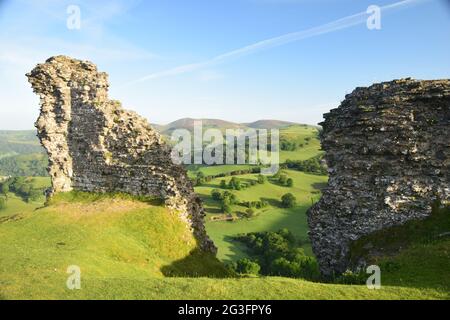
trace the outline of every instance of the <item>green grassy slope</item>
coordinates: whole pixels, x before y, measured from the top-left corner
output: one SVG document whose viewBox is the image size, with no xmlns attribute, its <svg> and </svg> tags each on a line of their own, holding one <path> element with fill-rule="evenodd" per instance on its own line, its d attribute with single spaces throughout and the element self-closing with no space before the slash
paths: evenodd
<svg viewBox="0 0 450 320">
<path fill-rule="evenodd" d="M 385 281 L 381 290 L 370 290 L 363 286 L 356 286 L 315 283 L 302 280 L 273 277 L 251 278 L 229 278 L 220 263 L 214 257 L 197 253 L 195 242 L 178 219 L 163 207 L 124 196 L 73 195 L 67 194 L 56 198 L 49 207 L 26 213 L 18 220 L 0 222 L 0 299 L 7 299 L 412 299 L 449 298 L 448 283 L 441 287 L 423 286 L 418 283 L 411 285 L 389 277 L 389 272 L 382 273 Z M 411 268 L 409 262 L 426 252 L 449 250 L 450 240 L 430 244 L 425 248 L 418 247 L 402 252 L 401 261 Z M 66 270 L 69 265 L 78 265 L 81 269 L 81 290 L 70 291 L 66 286 L 67 275 Z M 428 270 L 436 270 L 435 260 L 423 260 L 414 274 L 425 276 Z M 396 269 L 392 275 L 397 275 L 401 270 Z"/>
<path fill-rule="evenodd" d="M 286 151 L 282 150 L 280 153 L 280 162 L 283 163 L 287 160 L 306 160 L 316 156 L 322 153 L 321 150 L 320 142 L 318 138 L 318 129 L 317 127 L 298 125 L 294 125 L 280 130 L 280 140 L 284 140 L 296 142 L 304 146 L 299 148 L 295 151 Z"/>
</svg>

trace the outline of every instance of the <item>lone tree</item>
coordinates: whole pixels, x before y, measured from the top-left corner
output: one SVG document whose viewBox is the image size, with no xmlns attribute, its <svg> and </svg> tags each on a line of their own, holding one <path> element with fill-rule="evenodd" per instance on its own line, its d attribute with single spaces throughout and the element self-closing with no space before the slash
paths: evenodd
<svg viewBox="0 0 450 320">
<path fill-rule="evenodd" d="M 291 208 L 295 207 L 297 199 L 296 198 L 292 193 L 288 193 L 284 195 L 283 195 L 281 199 L 282 203 L 282 206 L 286 208 Z"/>
<path fill-rule="evenodd" d="M 8 193 L 10 192 L 9 184 L 7 183 L 2 183 L 4 184 L 0 184 L 0 194 L 4 195 L 6 199 L 8 197 Z"/>
<path fill-rule="evenodd" d="M 255 210 L 251 208 L 247 208 L 249 209 L 246 209 L 246 214 L 247 218 L 250 218 L 254 216 L 255 214 Z"/>
<path fill-rule="evenodd" d="M 217 189 L 213 189 L 211 193 L 212 198 L 217 201 L 223 200 L 223 197 L 221 191 Z"/>
<path fill-rule="evenodd" d="M 7 199 L 5 197 L 1 196 L 0 197 L 0 210 L 2 210 L 6 208 L 7 204 Z"/>
<path fill-rule="evenodd" d="M 195 181 L 196 186 L 200 186 L 204 184 L 205 182 L 205 174 L 201 171 L 197 173 Z"/>
<path fill-rule="evenodd" d="M 258 176 L 258 183 L 261 184 L 265 184 L 267 181 L 267 177 L 261 174 L 259 175 Z"/>
<path fill-rule="evenodd" d="M 278 180 L 281 185 L 286 185 L 287 183 L 288 178 L 287 176 L 283 174 L 284 175 L 280 175 Z"/>
<path fill-rule="evenodd" d="M 288 178 L 290 179 L 287 179 L 286 185 L 289 187 L 293 187 L 294 186 L 294 182 L 292 178 Z"/>
<path fill-rule="evenodd" d="M 227 214 L 231 214 L 232 212 L 232 207 L 228 204 L 223 204 L 222 207 L 222 211 Z"/>
</svg>

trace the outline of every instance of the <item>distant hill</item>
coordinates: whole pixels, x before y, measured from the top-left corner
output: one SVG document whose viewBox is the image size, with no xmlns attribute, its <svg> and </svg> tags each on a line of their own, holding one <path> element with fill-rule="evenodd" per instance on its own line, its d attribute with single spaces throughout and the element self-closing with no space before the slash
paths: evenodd
<svg viewBox="0 0 450 320">
<path fill-rule="evenodd" d="M 291 122 L 271 119 L 261 120 L 249 123 L 238 123 L 217 119 L 203 119 L 183 118 L 165 125 L 151 124 L 154 128 L 163 134 L 167 139 L 175 129 L 186 129 L 192 131 L 196 120 L 201 120 L 203 125 L 204 130 L 211 128 L 220 129 L 224 134 L 226 129 L 239 129 L 246 130 L 250 128 L 259 129 L 280 129 L 281 133 L 280 136 L 281 140 L 288 140 L 306 147 L 299 152 L 283 152 L 282 157 L 283 161 L 287 159 L 294 160 L 303 160 L 304 157 L 309 158 L 317 154 L 319 147 L 319 143 L 316 136 L 316 129 L 319 127 Z M 0 176 L 47 176 L 46 168 L 48 161 L 45 152 L 38 139 L 35 130 L 17 131 L 4 131 L 0 130 Z M 311 143 L 305 141 L 306 138 L 311 139 Z"/>
<path fill-rule="evenodd" d="M 248 128 L 245 125 L 218 119 L 201 119 L 185 118 L 180 119 L 165 125 L 152 125 L 163 134 L 169 134 L 177 129 L 186 129 L 192 131 L 194 127 L 194 121 L 202 120 L 203 128 L 213 128 L 221 130 L 230 129 L 244 129 Z"/>
<path fill-rule="evenodd" d="M 215 128 L 223 131 L 226 129 L 241 129 L 245 130 L 250 128 L 259 129 L 280 129 L 295 125 L 301 125 L 299 123 L 277 120 L 272 120 L 268 119 L 264 120 L 259 120 L 254 122 L 248 123 L 239 123 L 233 122 L 217 119 L 203 119 L 183 118 L 165 125 L 152 124 L 155 129 L 166 135 L 168 135 L 172 132 L 177 129 L 186 129 L 192 131 L 194 126 L 194 121 L 201 120 L 203 125 L 203 129 L 210 128 Z M 309 125 L 302 125 L 308 127 L 314 127 Z"/>
<path fill-rule="evenodd" d="M 6 131 L 0 130 L 0 159 L 11 156 L 34 153 L 39 153 L 44 152 L 36 135 L 36 130 L 16 131 Z"/>
<path fill-rule="evenodd" d="M 276 120 L 260 120 L 250 123 L 246 123 L 245 125 L 251 128 L 260 129 L 278 129 L 286 127 L 293 125 L 297 125 L 298 123 Z"/>
</svg>

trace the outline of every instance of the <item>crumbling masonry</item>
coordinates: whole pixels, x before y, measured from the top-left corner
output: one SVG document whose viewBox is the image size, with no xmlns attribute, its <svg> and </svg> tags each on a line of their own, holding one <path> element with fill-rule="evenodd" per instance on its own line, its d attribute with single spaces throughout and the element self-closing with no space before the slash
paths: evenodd
<svg viewBox="0 0 450 320">
<path fill-rule="evenodd" d="M 400 225 L 412 219 L 422 219 L 430 215 L 433 203 L 437 200 L 448 203 L 450 199 L 450 80 L 420 81 L 409 79 L 403 79 L 373 85 L 367 88 L 357 88 L 353 93 L 349 94 L 339 107 L 326 114 L 321 138 L 330 177 L 321 199 L 309 212 L 308 219 L 313 250 L 318 259 L 321 271 L 325 275 L 344 272 L 349 266 L 349 247 L 352 242 L 375 231 L 396 225 Z"/>
<path fill-rule="evenodd" d="M 171 160 L 171 149 L 164 142 L 158 132 L 153 129 L 146 120 L 133 112 L 122 109 L 120 102 L 108 100 L 108 77 L 106 73 L 98 72 L 96 66 L 90 62 L 76 60 L 61 55 L 47 60 L 44 64 L 40 64 L 27 75 L 34 90 L 41 98 L 41 113 L 36 123 L 39 139 L 49 155 L 49 171 L 52 181 L 52 193 L 76 190 L 94 192 L 123 192 L 135 195 L 145 195 L 162 197 L 170 209 L 177 212 L 194 234 L 201 248 L 205 251 L 216 253 L 216 248 L 206 234 L 204 226 L 204 210 L 183 167 L 174 164 Z"/>
</svg>

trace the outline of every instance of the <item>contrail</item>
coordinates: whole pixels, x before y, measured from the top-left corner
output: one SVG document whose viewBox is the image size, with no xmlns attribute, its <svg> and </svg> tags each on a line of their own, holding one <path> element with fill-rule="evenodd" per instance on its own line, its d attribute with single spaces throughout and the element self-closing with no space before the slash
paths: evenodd
<svg viewBox="0 0 450 320">
<path fill-rule="evenodd" d="M 320 35 L 348 28 L 366 22 L 369 15 L 367 12 L 361 12 L 331 22 L 320 26 L 305 30 L 291 33 L 268 39 L 240 48 L 217 56 L 205 61 L 201 62 L 183 65 L 166 70 L 150 74 L 126 84 L 127 85 L 135 84 L 149 80 L 186 73 L 209 67 L 223 63 L 226 61 L 248 55 L 258 51 L 279 46 Z M 380 7 L 381 12 L 387 12 L 413 5 L 427 0 L 406 0 Z"/>
</svg>

